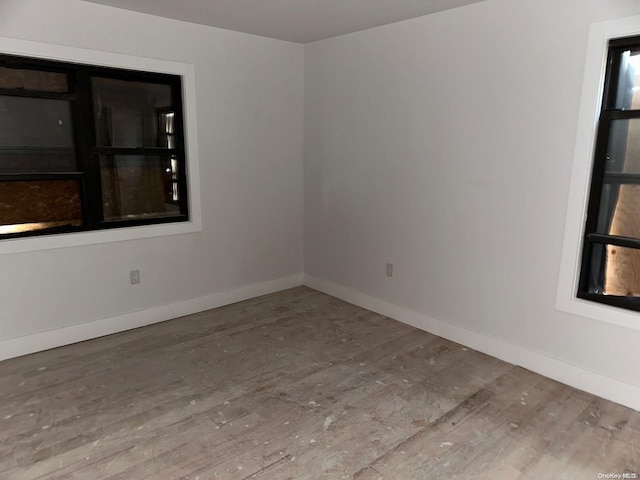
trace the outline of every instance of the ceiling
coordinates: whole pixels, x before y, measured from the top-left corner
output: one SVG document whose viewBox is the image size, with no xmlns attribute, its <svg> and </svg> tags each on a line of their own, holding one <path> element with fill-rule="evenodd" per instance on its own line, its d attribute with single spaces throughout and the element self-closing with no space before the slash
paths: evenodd
<svg viewBox="0 0 640 480">
<path fill-rule="evenodd" d="M 300 43 L 305 43 L 353 32 L 475 3 L 483 0 L 83 0 L 91 2 L 174 19 Z"/>
</svg>

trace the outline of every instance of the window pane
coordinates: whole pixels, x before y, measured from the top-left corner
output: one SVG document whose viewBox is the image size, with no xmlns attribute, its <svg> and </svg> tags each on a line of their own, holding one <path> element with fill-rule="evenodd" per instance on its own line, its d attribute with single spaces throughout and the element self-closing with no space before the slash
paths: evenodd
<svg viewBox="0 0 640 480">
<path fill-rule="evenodd" d="M 104 78 L 93 78 L 92 82 L 97 146 L 136 147 L 166 147 L 168 143 L 167 135 L 174 132 L 167 132 L 166 121 L 166 113 L 173 111 L 173 104 L 170 85 L 157 84 Z"/>
<path fill-rule="evenodd" d="M 79 182 L 75 180 L 61 180 L 59 181 L 34 181 L 0 182 L 0 233 L 16 233 L 26 231 L 38 230 L 58 226 L 82 226 L 82 217 L 80 187 Z"/>
<path fill-rule="evenodd" d="M 615 120 L 611 122 L 605 167 L 605 173 L 640 173 L 640 118 L 636 119 L 624 120 Z"/>
<path fill-rule="evenodd" d="M 180 214 L 178 189 L 177 162 L 174 156 L 101 155 L 100 160 L 104 220 L 139 219 L 158 217 L 176 216 Z"/>
<path fill-rule="evenodd" d="M 75 171 L 76 167 L 70 102 L 62 100 L 4 96 L 0 96 L 0 173 L 20 173 L 36 171 Z"/>
<path fill-rule="evenodd" d="M 68 92 L 68 82 L 66 74 L 53 72 L 23 69 L 3 67 L 0 67 L 0 88 L 5 89 L 18 89 L 30 91 L 40 91 L 58 93 L 64 93 Z"/>
<path fill-rule="evenodd" d="M 630 109 L 640 109 L 640 49 L 631 49 L 623 52 L 620 65 L 617 93 L 615 100 L 615 108 L 627 110 Z"/>
<path fill-rule="evenodd" d="M 598 220 L 597 233 L 636 238 L 640 238 L 640 185 L 627 185 L 605 184 L 602 191 L 601 201 Z"/>
<path fill-rule="evenodd" d="M 596 245 L 592 245 L 590 259 L 591 293 L 607 295 L 630 296 L 640 296 L 640 250 L 612 245 Z"/>
</svg>

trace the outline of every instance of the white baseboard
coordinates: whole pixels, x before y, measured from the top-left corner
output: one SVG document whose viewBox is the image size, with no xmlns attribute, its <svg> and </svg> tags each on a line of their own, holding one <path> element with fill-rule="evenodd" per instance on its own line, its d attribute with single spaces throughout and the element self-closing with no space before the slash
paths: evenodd
<svg viewBox="0 0 640 480">
<path fill-rule="evenodd" d="M 640 387 L 626 383 L 513 344 L 501 339 L 453 325 L 346 287 L 306 274 L 295 274 L 286 277 L 235 288 L 196 298 L 53 330 L 7 340 L 0 341 L 0 360 L 16 357 L 120 332 L 215 308 L 304 284 L 317 290 L 439 336 L 535 372 L 568 385 L 640 411 Z"/>
<path fill-rule="evenodd" d="M 305 274 L 303 280 L 304 285 L 391 318 L 497 358 L 512 364 L 517 365 L 562 383 L 628 407 L 640 411 L 640 387 L 623 382 L 522 347 L 499 338 L 480 333 L 447 323 L 406 308 L 311 275 Z"/>
<path fill-rule="evenodd" d="M 62 346 L 124 331 L 152 324 L 211 309 L 302 285 L 302 273 L 268 281 L 252 284 L 218 292 L 205 296 L 150 308 L 53 330 L 7 340 L 0 341 L 0 361 L 7 359 Z"/>
</svg>

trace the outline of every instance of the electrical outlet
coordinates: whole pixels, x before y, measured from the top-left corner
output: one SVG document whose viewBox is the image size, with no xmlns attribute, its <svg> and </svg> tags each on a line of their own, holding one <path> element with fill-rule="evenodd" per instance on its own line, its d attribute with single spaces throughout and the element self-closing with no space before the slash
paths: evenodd
<svg viewBox="0 0 640 480">
<path fill-rule="evenodd" d="M 139 284 L 140 282 L 140 272 L 137 268 L 136 270 L 131 270 L 130 273 L 130 284 L 134 285 L 135 284 Z"/>
<path fill-rule="evenodd" d="M 387 263 L 386 266 L 386 276 L 391 277 L 393 276 L 393 264 L 391 263 Z"/>
</svg>

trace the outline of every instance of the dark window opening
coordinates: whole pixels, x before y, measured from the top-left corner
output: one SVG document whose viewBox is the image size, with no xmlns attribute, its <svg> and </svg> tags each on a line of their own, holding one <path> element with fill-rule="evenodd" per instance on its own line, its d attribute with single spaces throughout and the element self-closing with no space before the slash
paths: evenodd
<svg viewBox="0 0 640 480">
<path fill-rule="evenodd" d="M 144 72 L 0 55 L 0 238 L 93 230 L 188 220 L 186 165 L 183 126 L 181 77 L 174 75 Z"/>
<path fill-rule="evenodd" d="M 599 119 L 585 232 L 578 297 L 640 311 L 640 233 L 640 36 L 611 40 L 609 47 L 602 105 Z"/>
</svg>

